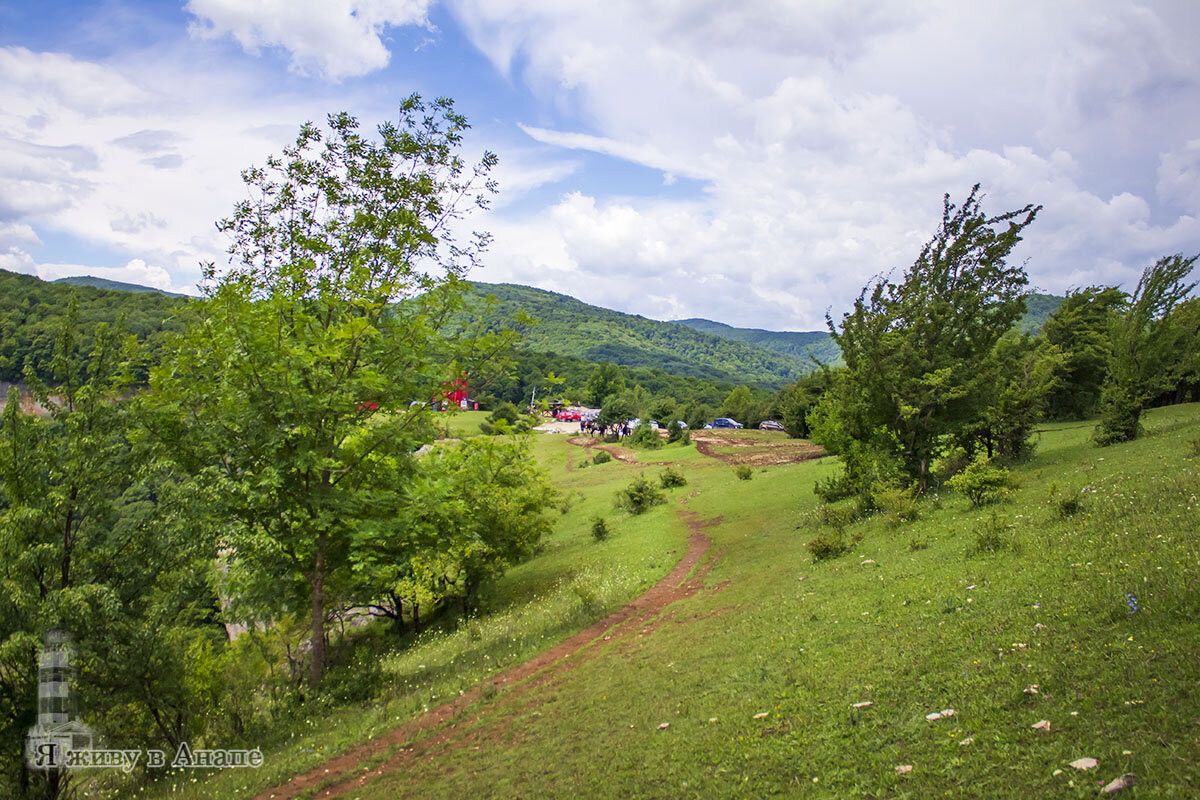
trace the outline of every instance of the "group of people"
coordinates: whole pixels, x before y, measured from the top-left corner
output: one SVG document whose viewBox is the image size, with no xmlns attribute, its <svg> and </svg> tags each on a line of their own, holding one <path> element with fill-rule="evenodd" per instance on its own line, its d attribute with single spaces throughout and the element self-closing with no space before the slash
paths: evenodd
<svg viewBox="0 0 1200 800">
<path fill-rule="evenodd" d="M 580 421 L 580 431 L 590 436 L 594 436 L 598 435 L 602 438 L 609 435 L 615 435 L 621 439 L 630 435 L 631 429 L 628 422 L 622 423 L 615 423 L 607 425 L 601 425 L 594 419 L 585 419 Z"/>
</svg>

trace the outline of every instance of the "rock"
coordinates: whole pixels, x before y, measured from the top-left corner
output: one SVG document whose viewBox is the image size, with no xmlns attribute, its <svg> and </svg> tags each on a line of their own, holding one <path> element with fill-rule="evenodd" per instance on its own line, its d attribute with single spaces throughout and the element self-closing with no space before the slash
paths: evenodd
<svg viewBox="0 0 1200 800">
<path fill-rule="evenodd" d="M 1030 726 L 1036 730 L 1050 731 L 1051 728 L 1051 724 L 1049 720 L 1042 720 Z"/>
<path fill-rule="evenodd" d="M 861 562 L 860 561 L 860 566 L 863 565 L 875 564 L 876 563 L 873 559 L 868 559 Z"/>
<path fill-rule="evenodd" d="M 753 715 L 753 719 L 761 719 L 765 718 L 769 716 L 769 712 L 760 712 Z"/>
<path fill-rule="evenodd" d="M 967 746 L 973 744 L 974 740 L 973 737 L 968 737 L 958 742 L 959 746 Z"/>
<path fill-rule="evenodd" d="M 658 730 L 664 730 L 669 728 L 671 723 L 667 722 L 663 722 L 665 723 L 661 723 L 658 727 Z"/>
<path fill-rule="evenodd" d="M 909 773 L 913 770 L 913 765 L 899 765 L 895 767 L 896 773 L 901 775 Z"/>
<path fill-rule="evenodd" d="M 929 721 L 933 721 L 954 716 L 956 712 L 952 709 L 944 709 L 943 711 L 927 714 L 925 718 Z"/>
<path fill-rule="evenodd" d="M 1135 782 L 1135 774 L 1125 774 L 1113 780 L 1102 789 L 1102 794 L 1112 794 L 1127 788 L 1131 788 Z"/>
<path fill-rule="evenodd" d="M 869 707 L 873 705 L 873 701 L 865 701 L 857 703 L 852 705 L 853 708 L 858 709 Z"/>
<path fill-rule="evenodd" d="M 1088 770 L 1098 766 L 1098 762 L 1095 758 L 1086 757 L 1070 762 L 1069 766 L 1079 770 Z"/>
<path fill-rule="evenodd" d="M 1026 687 L 1023 691 L 1026 694 L 1031 694 L 1035 695 L 1039 693 L 1038 685 L 1034 684 Z"/>
</svg>

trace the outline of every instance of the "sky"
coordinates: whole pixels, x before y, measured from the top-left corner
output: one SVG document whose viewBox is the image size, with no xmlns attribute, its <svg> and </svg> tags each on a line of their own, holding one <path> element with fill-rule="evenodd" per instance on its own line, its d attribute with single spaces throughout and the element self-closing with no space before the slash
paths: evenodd
<svg viewBox="0 0 1200 800">
<path fill-rule="evenodd" d="M 395 117 L 404 96 L 450 96 L 472 125 L 463 156 L 497 153 L 500 190 L 492 209 L 468 220 L 494 237 L 473 279 L 534 285 L 602 306 L 658 319 L 697 317 L 770 330 L 823 330 L 827 310 L 837 319 L 874 276 L 902 274 L 938 227 L 945 193 L 958 202 L 979 182 L 985 212 L 997 214 L 1033 203 L 1045 207 L 1011 258 L 1025 264 L 1033 289 L 1057 293 L 1094 284 L 1134 286 L 1141 271 L 1162 255 L 1200 253 L 1200 7 L 1194 0 L 1011 0 L 999 4 L 954 0 L 618 0 L 98 0 L 0 0 L 0 268 L 51 278 L 87 274 L 195 294 L 201 262 L 223 263 L 228 242 L 214 227 L 246 193 L 239 174 L 290 143 L 302 123 L 349 110 L 368 128 Z"/>
</svg>

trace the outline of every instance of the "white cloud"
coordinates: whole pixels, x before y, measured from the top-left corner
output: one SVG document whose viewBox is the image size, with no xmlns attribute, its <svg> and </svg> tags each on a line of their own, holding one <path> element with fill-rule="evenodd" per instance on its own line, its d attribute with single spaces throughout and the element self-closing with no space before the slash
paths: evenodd
<svg viewBox="0 0 1200 800">
<path fill-rule="evenodd" d="M 1196 247 L 1200 232 L 1195 216 L 1174 216 L 1158 205 L 1160 197 L 1195 212 L 1195 152 L 1185 138 L 1200 122 L 1200 68 L 1191 45 L 1199 28 L 1195 12 L 1170 21 L 1131 2 L 1052 4 L 1021 2 L 994 9 L 944 0 L 903 5 L 885 3 L 677 2 L 651 7 L 629 0 L 582 7 L 554 2 L 454 0 L 455 12 L 482 53 L 573 122 L 559 127 L 527 124 L 523 129 L 539 143 L 590 151 L 705 182 L 704 190 L 688 201 L 569 192 L 547 212 L 519 211 L 488 222 L 496 236 L 488 279 L 516 279 L 651 316 L 692 315 L 769 328 L 820 328 L 826 306 L 840 313 L 872 275 L 909 265 L 940 219 L 942 194 L 961 201 L 972 184 L 981 181 L 993 214 L 1035 202 L 1046 207 L 1014 257 L 1026 260 L 1033 284 L 1054 291 L 1091 282 L 1129 282 L 1159 254 Z"/>
<path fill-rule="evenodd" d="M 249 53 L 256 55 L 263 47 L 282 47 L 291 54 L 290 70 L 302 74 L 315 74 L 334 81 L 366 74 L 387 66 L 390 55 L 382 36 L 388 26 L 416 25 L 429 26 L 427 13 L 431 0 L 254 0 L 187 0 L 186 10 L 197 18 L 190 28 L 193 35 L 202 38 L 232 37 Z"/>
</svg>

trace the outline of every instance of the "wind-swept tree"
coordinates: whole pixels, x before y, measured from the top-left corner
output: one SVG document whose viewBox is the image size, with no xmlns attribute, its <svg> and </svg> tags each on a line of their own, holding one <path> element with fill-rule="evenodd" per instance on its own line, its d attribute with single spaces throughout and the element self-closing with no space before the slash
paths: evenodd
<svg viewBox="0 0 1200 800">
<path fill-rule="evenodd" d="M 1187 258 L 1178 254 L 1162 258 L 1144 271 L 1131 298 L 1125 313 L 1112 319 L 1110 326 L 1111 345 L 1107 374 L 1102 390 L 1102 421 L 1096 432 L 1096 440 L 1103 446 L 1135 439 L 1140 433 L 1140 415 L 1155 395 L 1175 387 L 1188 365 L 1188 357 L 1196 351 L 1198 333 L 1190 318 L 1176 318 L 1172 311 L 1198 284 L 1185 282 L 1200 254 Z"/>
<path fill-rule="evenodd" d="M 218 492 L 228 524 L 224 545 L 234 553 L 232 575 L 266 613 L 308 613 L 312 627 L 310 681 L 316 685 L 326 669 L 326 620 L 331 604 L 348 592 L 354 535 L 359 529 L 402 517 L 407 498 L 403 475 L 413 472 L 412 453 L 433 435 L 426 402 L 463 370 L 464 347 L 440 334 L 460 305 L 459 280 L 487 242 L 482 234 L 460 247 L 451 236 L 451 224 L 471 205 L 484 208 L 495 185 L 486 177 L 497 160 L 490 152 L 471 168 L 457 154 L 467 123 L 448 98 L 427 102 L 415 95 L 400 103 L 399 123 L 385 122 L 373 137 L 360 132 L 358 120 L 346 113 L 329 116 L 327 129 L 305 123 L 293 145 L 242 174 L 249 194 L 217 228 L 231 236 L 232 268 L 222 274 L 208 265 L 206 293 L 174 358 L 155 372 L 154 383 L 164 396 L 176 398 L 178 418 L 190 424 L 176 432 L 190 463 Z"/>
<path fill-rule="evenodd" d="M 827 317 L 831 332 L 843 354 L 848 372 L 838 385 L 854 393 L 843 405 L 849 417 L 841 426 L 850 438 L 890 453 L 922 491 L 928 483 L 931 463 L 941 452 L 947 437 L 976 419 L 992 391 L 978 366 L 1025 308 L 1022 292 L 1028 280 L 1023 268 L 1005 261 L 1026 227 L 1034 221 L 1041 207 L 1029 206 L 995 216 L 983 214 L 977 184 L 960 207 L 945 196 L 942 223 L 898 284 L 884 278 L 864 288 L 851 311 L 843 316 L 840 327 Z"/>
</svg>

